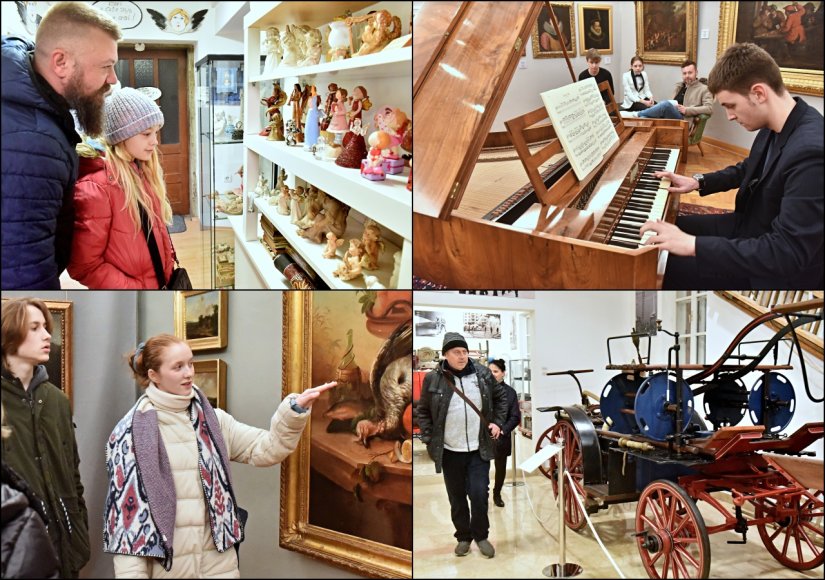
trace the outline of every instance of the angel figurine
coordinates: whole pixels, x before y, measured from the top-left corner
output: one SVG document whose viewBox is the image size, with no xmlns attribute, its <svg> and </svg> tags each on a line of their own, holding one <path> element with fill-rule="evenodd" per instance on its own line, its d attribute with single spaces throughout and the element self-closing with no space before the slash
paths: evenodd
<svg viewBox="0 0 825 580">
<path fill-rule="evenodd" d="M 315 28 L 310 28 L 304 32 L 304 59 L 297 64 L 301 67 L 315 65 L 320 62 L 322 50 L 322 35 L 320 30 Z"/>
<path fill-rule="evenodd" d="M 336 99 L 331 108 L 331 121 L 328 128 L 328 132 L 339 133 L 343 133 L 347 132 L 349 128 L 347 120 L 347 90 L 340 86 L 336 92 Z"/>
<path fill-rule="evenodd" d="M 292 67 L 296 66 L 298 62 L 300 48 L 298 40 L 294 32 L 295 26 L 286 25 L 284 29 L 280 34 L 280 40 L 283 51 L 282 66 Z"/>
<path fill-rule="evenodd" d="M 297 186 L 296 188 L 290 191 L 290 206 L 291 218 L 290 222 L 293 224 L 297 224 L 305 216 L 305 205 L 304 207 L 305 189 L 301 186 Z"/>
<path fill-rule="evenodd" d="M 322 255 L 323 257 L 328 259 L 332 259 L 336 257 L 336 252 L 337 248 L 344 244 L 344 240 L 339 238 L 332 232 L 326 232 L 326 241 L 327 239 L 325 250 Z"/>
<path fill-rule="evenodd" d="M 287 185 L 281 185 L 280 192 L 277 198 L 278 200 L 278 205 L 277 210 L 280 215 L 290 215 L 290 191 Z"/>
<path fill-rule="evenodd" d="M 351 126 L 355 120 L 362 120 L 362 111 L 367 111 L 371 108 L 372 104 L 369 99 L 366 88 L 360 85 L 353 88 L 353 94 L 350 98 L 351 102 L 351 108 L 349 112 L 349 120 Z"/>
<path fill-rule="evenodd" d="M 320 128 L 323 132 L 328 128 L 332 119 L 333 105 L 335 102 L 338 89 L 337 83 L 330 83 L 328 86 L 328 91 L 324 105 L 324 113 Z"/>
<path fill-rule="evenodd" d="M 360 48 L 354 56 L 362 56 L 378 52 L 385 48 L 392 40 L 400 37 L 401 33 L 401 21 L 399 17 L 391 15 L 387 10 L 379 10 L 367 15 L 348 17 L 345 22 L 350 27 L 354 24 L 362 22 L 368 22 L 362 34 L 361 39 L 362 43 Z"/>
<path fill-rule="evenodd" d="M 361 241 L 357 239 L 351 239 L 349 242 L 349 247 L 343 258 L 343 262 L 333 273 L 334 276 L 346 281 L 351 280 L 362 274 L 362 268 L 360 262 L 363 253 L 363 249 Z"/>
<path fill-rule="evenodd" d="M 385 244 L 381 237 L 381 231 L 377 224 L 372 220 L 367 220 L 361 241 L 364 252 L 361 262 L 361 266 L 366 270 L 378 270 L 378 265 L 380 252 L 384 249 Z"/>
<path fill-rule="evenodd" d="M 280 64 L 281 59 L 283 55 L 283 50 L 281 46 L 280 33 L 276 27 L 270 27 L 266 29 L 266 35 L 264 45 L 267 55 L 265 61 L 263 74 L 268 74 L 274 72 Z"/>
</svg>

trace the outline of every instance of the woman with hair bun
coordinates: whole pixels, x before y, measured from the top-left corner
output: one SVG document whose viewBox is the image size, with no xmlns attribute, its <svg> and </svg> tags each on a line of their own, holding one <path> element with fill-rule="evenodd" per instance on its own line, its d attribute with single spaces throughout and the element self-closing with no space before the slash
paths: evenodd
<svg viewBox="0 0 825 580">
<path fill-rule="evenodd" d="M 182 338 L 161 333 L 140 344 L 128 358 L 132 373 L 145 392 L 117 425 L 108 439 L 106 454 L 109 483 L 104 512 L 104 552 L 114 553 L 115 576 L 119 578 L 194 578 L 239 577 L 238 561 L 235 549 L 244 540 L 245 513 L 236 502 L 229 462 L 236 461 L 257 466 L 271 466 L 281 462 L 294 451 L 309 418 L 312 405 L 321 393 L 337 384 L 331 382 L 286 397 L 276 409 L 268 431 L 243 424 L 221 409 L 214 409 L 203 392 L 195 385 L 192 350 Z"/>
<path fill-rule="evenodd" d="M 499 507 L 505 507 L 501 494 L 507 470 L 507 459 L 512 453 L 512 444 L 511 433 L 520 424 L 521 416 L 518 401 L 518 393 L 503 380 L 506 373 L 506 365 L 504 359 L 495 359 L 489 362 L 488 367 L 495 380 L 501 384 L 505 389 L 507 405 L 507 416 L 501 430 L 501 436 L 496 440 L 495 457 L 494 461 L 495 467 L 495 480 L 493 492 L 493 500 L 495 505 Z"/>
</svg>

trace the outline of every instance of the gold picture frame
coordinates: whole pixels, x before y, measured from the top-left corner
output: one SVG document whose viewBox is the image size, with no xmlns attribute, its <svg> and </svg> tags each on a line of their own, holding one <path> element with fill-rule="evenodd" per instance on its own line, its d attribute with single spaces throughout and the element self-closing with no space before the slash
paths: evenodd
<svg viewBox="0 0 825 580">
<path fill-rule="evenodd" d="M 636 1 L 637 54 L 648 64 L 680 65 L 686 60 L 697 60 L 698 3 L 690 1 Z"/>
<path fill-rule="evenodd" d="M 175 334 L 186 341 L 193 351 L 212 350 L 225 348 L 227 344 L 228 328 L 228 300 L 227 293 L 222 290 L 211 290 L 207 291 L 180 291 L 176 293 L 174 306 Z"/>
<path fill-rule="evenodd" d="M 226 381 L 227 367 L 226 362 L 220 359 L 212 359 L 208 360 L 197 360 L 193 362 L 194 370 L 194 383 L 204 394 L 208 399 L 213 408 L 219 408 L 225 411 L 227 410 L 226 399 Z"/>
<path fill-rule="evenodd" d="M 542 6 L 531 34 L 533 58 L 557 58 L 565 56 L 561 47 L 561 43 L 555 36 L 555 32 L 548 14 L 546 4 L 542 2 Z M 551 6 L 558 20 L 562 35 L 567 35 L 565 46 L 570 57 L 576 57 L 576 44 L 573 2 L 550 2 Z"/>
<path fill-rule="evenodd" d="M 408 320 L 411 352 L 412 293 L 408 291 L 326 292 L 283 292 L 283 395 L 301 392 L 312 385 L 335 379 L 340 383 L 314 403 L 310 422 L 304 431 L 296 450 L 281 465 L 280 546 L 324 561 L 365 577 L 410 578 L 412 574 L 412 464 L 385 462 L 383 450 L 387 443 L 392 450 L 392 442 L 374 438 L 369 449 L 362 446 L 351 432 L 330 432 L 331 421 L 323 413 L 335 396 L 342 396 L 335 390 L 344 388 L 342 381 L 370 377 L 365 350 L 378 353 L 377 344 L 383 344 L 384 338 L 375 341 L 375 317 L 370 316 L 371 294 L 402 298 L 385 310 L 397 318 L 399 312 Z M 396 527 L 382 523 L 373 527 L 389 529 L 391 536 L 403 528 L 409 549 L 335 529 L 332 525 L 313 523 L 318 516 L 317 502 L 333 502 L 334 506 L 325 517 L 348 525 L 355 519 L 369 521 L 373 512 L 384 518 L 395 517 Z M 384 471 L 380 482 L 357 489 L 352 486 L 363 455 L 380 460 Z M 341 353 L 353 354 L 350 360 L 361 364 L 361 372 L 349 365 L 330 376 L 319 377 L 313 366 L 327 368 L 325 361 L 334 357 L 341 360 Z M 330 440 L 339 436 L 338 456 L 331 459 Z M 318 334 L 314 340 L 324 340 L 325 348 L 313 348 L 313 330 Z M 347 517 L 354 503 L 359 508 L 358 518 Z M 339 481 L 332 479 L 326 467 L 334 466 Z M 363 328 L 345 330 L 354 319 L 360 319 L 358 326 Z M 397 498 L 399 487 L 403 487 L 403 505 L 390 497 Z M 338 486 L 337 496 L 328 491 Z M 347 339 L 334 338 L 346 333 Z M 375 509 L 377 500 L 382 509 Z M 406 519 L 399 522 L 399 513 Z"/>
<path fill-rule="evenodd" d="M 579 28 L 579 39 L 581 54 L 585 55 L 588 49 L 594 48 L 599 50 L 600 55 L 613 55 L 612 5 L 586 5 L 578 4 Z"/>
<path fill-rule="evenodd" d="M 53 324 L 50 355 L 49 360 L 45 365 L 49 378 L 49 382 L 56 386 L 65 393 L 71 406 L 73 406 L 72 361 L 73 317 L 73 303 L 69 301 L 62 301 L 42 300 L 48 309 L 53 319 Z M 3 298 L 4 303 L 9 298 Z"/>
<path fill-rule="evenodd" d="M 720 20 L 717 53 L 717 58 L 732 44 L 740 42 L 754 42 L 767 50 L 774 58 L 779 66 L 785 86 L 792 92 L 823 97 L 823 70 L 822 66 L 823 36 L 820 29 L 819 35 L 811 35 L 808 39 L 806 50 L 816 64 L 806 67 L 799 54 L 793 55 L 784 40 L 784 35 L 779 31 L 759 34 L 754 23 L 753 13 L 757 14 L 761 2 L 720 2 Z M 785 6 L 795 4 L 792 2 L 776 2 L 771 4 L 784 11 Z M 742 24 L 746 21 L 747 25 Z"/>
</svg>

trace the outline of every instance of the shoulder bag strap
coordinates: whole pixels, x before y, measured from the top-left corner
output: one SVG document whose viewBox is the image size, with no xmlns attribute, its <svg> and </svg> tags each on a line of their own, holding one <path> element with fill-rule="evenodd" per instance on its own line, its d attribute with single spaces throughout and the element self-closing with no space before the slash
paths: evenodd
<svg viewBox="0 0 825 580">
<path fill-rule="evenodd" d="M 160 289 L 165 289 L 167 283 L 162 266 L 162 262 L 154 234 L 150 230 L 148 217 L 147 213 L 142 205 L 138 203 L 138 208 L 140 213 L 142 230 L 146 239 L 152 260 L 155 273 Z"/>
<path fill-rule="evenodd" d="M 486 428 L 489 424 L 489 423 L 478 408 L 462 391 L 458 389 L 452 381 L 448 381 L 448 382 L 455 393 L 459 395 L 472 409 L 479 417 Z M 479 385 L 479 389 L 481 388 Z"/>
</svg>

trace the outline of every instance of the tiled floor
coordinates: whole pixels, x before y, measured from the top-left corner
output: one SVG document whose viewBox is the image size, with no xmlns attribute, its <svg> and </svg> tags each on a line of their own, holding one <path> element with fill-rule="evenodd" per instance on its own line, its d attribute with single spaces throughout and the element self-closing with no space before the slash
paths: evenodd
<svg viewBox="0 0 825 580">
<path fill-rule="evenodd" d="M 518 487 L 505 486 L 503 493 L 505 508 L 498 508 L 491 503 L 489 509 L 491 523 L 490 540 L 496 548 L 496 557 L 490 560 L 482 557 L 474 543 L 468 556 L 459 558 L 453 555 L 455 543 L 448 502 L 442 476 L 435 473 L 434 466 L 423 446 L 416 440 L 414 451 L 414 545 L 413 578 L 544 578 L 542 571 L 548 565 L 559 561 L 558 522 L 550 481 L 540 474 L 526 477 L 527 485 Z M 803 573 L 783 567 L 765 549 L 755 529 L 750 527 L 747 545 L 728 545 L 726 541 L 741 539 L 736 533 L 712 534 L 710 578 L 823 578 L 823 566 Z M 631 535 L 633 531 L 636 503 L 613 505 L 593 517 L 595 527 L 623 574 L 629 578 L 647 577 Z M 590 530 L 579 534 L 567 531 L 567 561 L 583 566 L 582 578 L 616 578 L 620 577 L 600 548 Z M 710 522 L 708 511 L 701 509 L 706 520 Z M 507 482 L 512 481 L 512 475 L 508 473 Z"/>
</svg>

